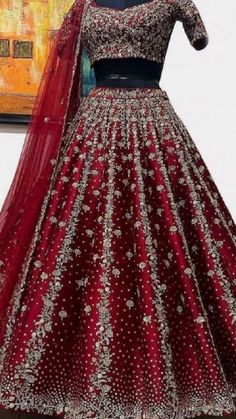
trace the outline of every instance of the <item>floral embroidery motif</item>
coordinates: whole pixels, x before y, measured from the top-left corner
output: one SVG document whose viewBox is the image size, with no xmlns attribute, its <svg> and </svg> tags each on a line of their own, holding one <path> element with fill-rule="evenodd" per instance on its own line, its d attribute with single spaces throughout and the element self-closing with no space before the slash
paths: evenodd
<svg viewBox="0 0 236 419">
<path fill-rule="evenodd" d="M 191 44 L 194 46 L 197 40 L 208 37 L 204 24 L 196 6 L 192 0 L 177 0 L 173 1 L 163 0 L 154 0 L 123 9 L 117 9 L 109 7 L 98 7 L 95 0 L 89 0 L 89 6 L 86 11 L 83 23 L 82 32 L 83 45 L 87 50 L 89 55 L 91 66 L 97 60 L 104 58 L 112 58 L 139 57 L 148 59 L 160 63 L 164 63 L 165 58 L 171 35 L 176 21 L 181 21 Z M 148 156 L 151 160 L 155 158 L 155 153 L 151 152 Z M 123 157 L 125 159 L 131 159 L 131 154 Z M 165 137 L 167 141 L 171 133 L 168 132 Z M 132 117 L 130 122 L 134 121 L 134 117 Z"/>
<path fill-rule="evenodd" d="M 67 148 L 55 164 L 55 176 L 46 196 L 31 245 L 9 307 L 5 338 L 0 347 L 0 406 L 49 415 L 62 415 L 66 419 L 169 419 L 173 417 L 195 417 L 201 413 L 220 416 L 235 411 L 236 383 L 232 364 L 236 362 L 234 344 L 236 336 L 235 259 L 236 233 L 234 224 L 198 151 L 187 130 L 175 112 L 166 93 L 158 89 L 93 88 L 84 99 L 70 127 L 72 134 Z M 170 33 L 176 20 L 181 20 L 192 44 L 202 36 L 206 36 L 205 29 L 193 3 L 188 0 L 157 0 L 121 12 L 92 6 L 88 0 L 83 36 L 93 62 L 103 56 L 143 56 L 157 60 L 164 60 Z M 66 28 L 59 45 L 62 50 L 67 34 Z M 66 18 L 69 26 L 73 15 L 73 6 Z M 0 269 L 8 262 L 1 254 Z M 122 42 L 113 43 L 118 33 Z"/>
</svg>

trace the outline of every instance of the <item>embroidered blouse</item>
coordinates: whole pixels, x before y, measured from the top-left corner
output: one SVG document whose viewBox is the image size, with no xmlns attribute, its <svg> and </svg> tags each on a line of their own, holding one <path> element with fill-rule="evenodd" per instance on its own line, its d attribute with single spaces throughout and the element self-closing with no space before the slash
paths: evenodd
<svg viewBox="0 0 236 419">
<path fill-rule="evenodd" d="M 209 39 L 204 23 L 196 6 L 192 0 L 153 0 L 123 9 L 120 9 L 97 5 L 95 0 L 88 0 L 88 6 L 85 12 L 82 29 L 82 39 L 83 45 L 87 50 L 91 65 L 92 67 L 96 60 L 103 58 L 116 58 L 139 57 L 145 58 L 163 64 L 164 62 L 170 38 L 176 21 L 181 21 L 183 25 L 185 32 L 192 46 L 197 48 L 197 42 L 203 38 Z"/>
</svg>

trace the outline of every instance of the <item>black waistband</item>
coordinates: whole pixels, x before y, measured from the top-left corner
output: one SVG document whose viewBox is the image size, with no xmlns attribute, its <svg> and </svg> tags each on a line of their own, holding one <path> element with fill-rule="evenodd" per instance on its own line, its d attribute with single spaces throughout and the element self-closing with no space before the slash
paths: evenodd
<svg viewBox="0 0 236 419">
<path fill-rule="evenodd" d="M 97 86 L 114 86 L 121 87 L 125 86 L 130 87 L 134 86 L 141 87 L 158 87 L 162 70 L 163 65 L 159 63 L 149 61 L 145 59 L 139 58 L 134 58 L 128 57 L 130 58 L 115 59 L 117 58 L 108 59 L 100 59 L 94 63 L 94 68 Z"/>
<path fill-rule="evenodd" d="M 130 87 L 159 87 L 159 80 L 146 77 L 137 77 L 132 75 L 122 76 L 124 75 L 121 76 L 117 74 L 113 75 L 112 74 L 102 77 L 98 78 L 96 81 L 96 85 L 99 86 Z"/>
</svg>

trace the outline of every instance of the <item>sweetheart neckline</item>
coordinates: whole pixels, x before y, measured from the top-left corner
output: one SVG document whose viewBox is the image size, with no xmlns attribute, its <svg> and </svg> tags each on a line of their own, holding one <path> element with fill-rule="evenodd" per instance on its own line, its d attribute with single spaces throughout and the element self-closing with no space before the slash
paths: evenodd
<svg viewBox="0 0 236 419">
<path fill-rule="evenodd" d="M 98 6 L 96 2 L 96 0 L 91 0 L 91 2 L 92 6 L 98 9 L 113 10 L 120 12 L 124 12 L 130 9 L 131 10 L 138 8 L 142 8 L 148 6 L 150 6 L 159 0 L 150 0 L 143 3 L 127 7 L 123 9 L 110 7 L 108 6 Z"/>
</svg>

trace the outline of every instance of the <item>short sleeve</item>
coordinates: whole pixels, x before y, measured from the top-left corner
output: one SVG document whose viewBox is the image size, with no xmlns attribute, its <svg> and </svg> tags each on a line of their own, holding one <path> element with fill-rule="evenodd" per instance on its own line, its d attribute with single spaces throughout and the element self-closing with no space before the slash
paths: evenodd
<svg viewBox="0 0 236 419">
<path fill-rule="evenodd" d="M 190 43 L 193 47 L 197 49 L 201 49 L 205 47 L 208 43 L 208 34 L 207 32 L 201 16 L 198 9 L 192 0 L 176 0 L 176 16 L 177 20 L 181 21 L 183 25 L 186 34 L 188 38 Z"/>
</svg>

